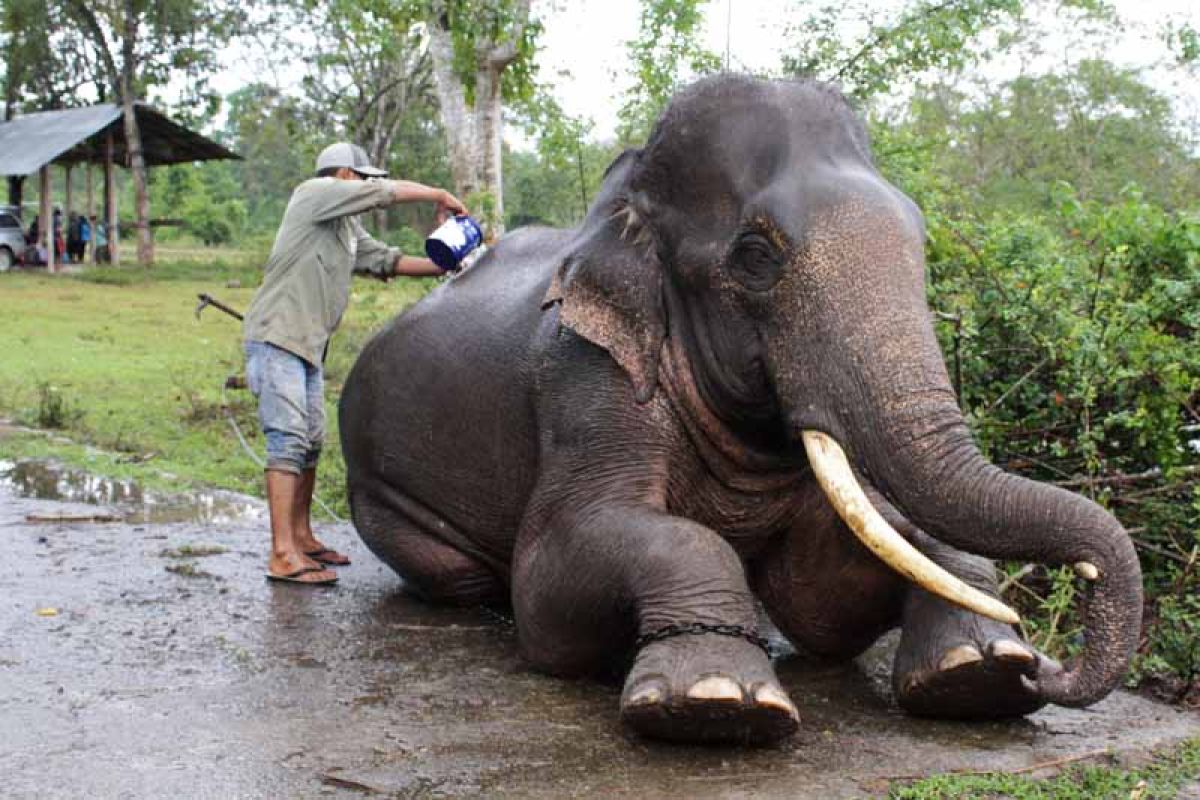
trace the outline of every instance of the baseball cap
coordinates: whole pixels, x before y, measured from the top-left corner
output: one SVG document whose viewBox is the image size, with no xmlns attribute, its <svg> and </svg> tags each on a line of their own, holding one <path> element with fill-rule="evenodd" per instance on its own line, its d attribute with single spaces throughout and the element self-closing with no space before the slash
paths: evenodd
<svg viewBox="0 0 1200 800">
<path fill-rule="evenodd" d="M 338 168 L 347 167 L 365 177 L 383 177 L 387 175 L 387 171 L 371 165 L 368 157 L 363 148 L 348 142 L 338 142 L 325 148 L 317 157 L 316 168 L 318 172 L 327 168 Z"/>
</svg>

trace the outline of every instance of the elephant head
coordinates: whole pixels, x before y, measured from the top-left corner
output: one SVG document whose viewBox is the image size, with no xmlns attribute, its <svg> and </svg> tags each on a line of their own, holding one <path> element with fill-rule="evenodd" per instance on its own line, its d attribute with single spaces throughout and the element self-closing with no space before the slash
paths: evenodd
<svg viewBox="0 0 1200 800">
<path fill-rule="evenodd" d="M 950 599 L 996 618 L 1016 621 L 1010 609 L 958 583 L 913 550 L 870 508 L 842 454 L 913 523 L 955 548 L 990 557 L 1073 565 L 1088 582 L 1085 649 L 1073 667 L 1038 676 L 1036 689 L 1046 701 L 1072 706 L 1091 704 L 1113 690 L 1127 666 L 1140 631 L 1141 581 L 1136 553 L 1119 522 L 1097 505 L 1075 494 L 1002 472 L 982 458 L 963 420 L 938 347 L 925 294 L 923 217 L 913 202 L 884 179 L 874 166 L 865 129 L 839 93 L 821 85 L 724 76 L 698 82 L 675 97 L 644 148 L 618 158 L 551 287 L 548 300 L 562 300 L 561 322 L 608 351 L 628 375 L 640 404 L 655 394 L 663 349 L 668 341 L 683 349 L 702 402 L 739 438 L 807 459 L 831 500 L 859 537 L 902 573 Z"/>
</svg>

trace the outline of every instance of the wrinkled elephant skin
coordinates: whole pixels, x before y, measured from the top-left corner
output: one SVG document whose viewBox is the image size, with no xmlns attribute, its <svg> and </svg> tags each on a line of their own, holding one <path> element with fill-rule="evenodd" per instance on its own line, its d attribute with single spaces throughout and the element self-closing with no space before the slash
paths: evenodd
<svg viewBox="0 0 1200 800">
<path fill-rule="evenodd" d="M 674 98 L 645 147 L 617 158 L 582 225 L 572 230 L 523 229 L 506 236 L 484 259 L 397 318 L 365 347 L 345 386 L 339 414 L 354 523 L 367 545 L 423 597 L 459 605 L 511 600 L 523 656 L 542 671 L 565 675 L 596 673 L 631 663 L 620 702 L 622 720 L 643 735 L 688 741 L 766 742 L 794 732 L 802 719 L 755 639 L 758 601 L 795 646 L 827 657 L 852 658 L 893 627 L 903 630 L 892 677 L 897 699 L 911 714 L 987 719 L 1026 714 L 1048 702 L 1071 706 L 1092 704 L 1116 687 L 1133 651 L 1140 623 L 1140 572 L 1129 538 L 1111 515 L 1079 496 L 1001 472 L 978 454 L 954 399 L 925 301 L 922 215 L 913 203 L 875 170 L 862 125 L 839 94 L 819 85 L 722 76 L 697 83 Z M 1075 565 L 1087 580 L 1086 643 L 1077 662 L 1063 667 L 1021 641 L 998 595 L 990 557 Z M 825 450 L 850 465 L 832 478 L 813 454 Z"/>
</svg>

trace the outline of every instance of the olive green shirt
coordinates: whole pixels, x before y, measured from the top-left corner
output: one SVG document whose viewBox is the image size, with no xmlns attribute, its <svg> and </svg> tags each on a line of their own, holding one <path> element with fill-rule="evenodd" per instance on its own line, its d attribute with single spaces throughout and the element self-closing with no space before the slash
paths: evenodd
<svg viewBox="0 0 1200 800">
<path fill-rule="evenodd" d="M 297 355 L 313 365 L 320 365 L 329 338 L 337 327 L 348 303 L 352 272 L 370 272 L 382 277 L 391 275 L 400 252 L 370 237 L 356 217 L 359 213 L 393 204 L 393 183 L 387 180 L 342 180 L 330 177 L 308 179 L 293 191 L 265 269 L 264 279 L 244 317 L 244 339 L 267 342 Z"/>
</svg>

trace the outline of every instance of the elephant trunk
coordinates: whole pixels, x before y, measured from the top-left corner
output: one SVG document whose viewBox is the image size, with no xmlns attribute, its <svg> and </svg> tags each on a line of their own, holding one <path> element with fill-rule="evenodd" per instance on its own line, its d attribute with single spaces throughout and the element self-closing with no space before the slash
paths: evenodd
<svg viewBox="0 0 1200 800">
<path fill-rule="evenodd" d="M 986 461 L 979 453 L 951 395 L 939 408 L 920 407 L 920 421 L 894 418 L 897 426 L 877 432 L 882 441 L 854 443 L 874 484 L 917 526 L 936 538 L 959 549 L 993 558 L 1032 561 L 1053 565 L 1079 564 L 1089 590 L 1083 615 L 1087 642 L 1074 668 L 1040 677 L 1037 691 L 1048 701 L 1067 706 L 1085 706 L 1102 698 L 1117 686 L 1138 643 L 1142 607 L 1140 567 L 1133 545 L 1118 520 L 1095 503 L 1060 488 L 1008 474 Z"/>
<path fill-rule="evenodd" d="M 1037 692 L 1049 702 L 1078 708 L 1096 702 L 1118 686 L 1139 640 L 1142 605 L 1140 566 L 1131 541 L 1118 521 L 1098 505 L 1071 492 L 1003 472 L 982 458 L 958 408 L 929 321 L 915 338 L 899 346 L 894 331 L 884 349 L 898 355 L 889 362 L 861 357 L 870 347 L 829 360 L 848 371 L 829 385 L 856 386 L 854 392 L 828 400 L 828 411 L 815 426 L 840 441 L 857 469 L 909 519 L 930 535 L 958 549 L 992 558 L 1075 566 L 1088 588 L 1083 615 L 1086 643 L 1074 667 L 1037 677 Z M 803 414 L 794 420 L 804 428 Z"/>
</svg>

